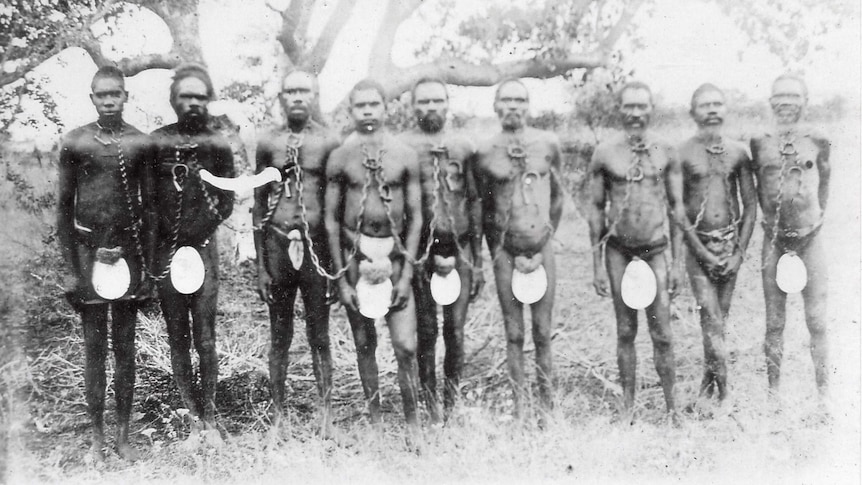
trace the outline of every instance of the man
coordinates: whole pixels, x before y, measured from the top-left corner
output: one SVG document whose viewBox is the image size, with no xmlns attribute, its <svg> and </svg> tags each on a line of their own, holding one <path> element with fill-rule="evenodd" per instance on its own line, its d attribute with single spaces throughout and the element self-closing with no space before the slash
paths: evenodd
<svg viewBox="0 0 862 485">
<path fill-rule="evenodd" d="M 129 445 L 128 436 L 135 377 L 135 335 L 136 313 L 141 302 L 152 297 L 152 286 L 146 276 L 155 246 L 152 175 L 150 171 L 151 145 L 147 136 L 122 120 L 123 109 L 128 97 L 122 72 L 114 66 L 98 69 L 92 81 L 90 98 L 98 113 L 98 121 L 77 128 L 64 136 L 60 155 L 57 230 L 63 256 L 70 274 L 66 296 L 81 316 L 85 351 L 85 391 L 88 414 L 93 426 L 91 453 L 97 461 L 104 461 L 104 426 L 103 419 L 106 381 L 105 362 L 107 351 L 107 315 L 110 306 L 112 345 L 116 365 L 114 379 L 118 427 L 116 441 L 117 453 L 125 459 L 135 460 L 139 454 Z M 119 278 L 99 278 L 105 271 L 114 275 L 119 270 Z"/>
<path fill-rule="evenodd" d="M 777 268 L 782 266 L 782 260 L 801 262 L 807 271 L 807 283 L 802 291 L 806 322 L 811 338 L 811 350 L 817 387 L 822 396 L 827 393 L 829 370 L 826 318 L 827 314 L 827 265 L 824 243 L 819 235 L 827 203 L 830 172 L 830 141 L 799 123 L 808 99 L 807 87 L 802 78 L 792 75 L 781 75 L 773 83 L 770 101 L 776 125 L 772 131 L 751 139 L 752 171 L 756 179 L 760 206 L 764 214 L 764 228 L 762 281 L 766 306 L 766 328 L 765 349 L 769 389 L 777 392 L 780 381 L 780 369 L 783 352 L 783 334 L 786 318 L 785 312 L 786 294 L 779 286 L 782 282 Z"/>
<path fill-rule="evenodd" d="M 178 118 L 176 123 L 158 129 L 152 133 L 158 149 L 156 164 L 158 215 L 160 242 L 157 252 L 160 303 L 167 325 L 173 373 L 183 401 L 193 417 L 207 430 L 215 429 L 215 394 L 218 375 L 218 357 L 216 351 L 215 318 L 217 313 L 218 275 L 218 248 L 216 230 L 219 224 L 232 213 L 233 196 L 202 181 L 201 172 L 205 170 L 216 176 L 234 177 L 233 153 L 224 138 L 208 127 L 208 104 L 214 97 L 212 82 L 206 70 L 196 65 L 185 65 L 177 68 L 170 89 L 170 102 Z M 192 339 L 199 358 L 200 374 L 199 390 L 195 382 L 190 355 Z"/>
<path fill-rule="evenodd" d="M 277 420 L 283 413 L 286 375 L 289 349 L 293 338 L 294 304 L 297 291 L 301 289 L 306 318 L 306 331 L 319 393 L 323 401 L 323 422 L 325 430 L 329 421 L 331 404 L 332 368 L 328 331 L 329 315 L 326 270 L 331 265 L 323 220 L 326 163 L 330 153 L 338 144 L 321 125 L 311 119 L 311 111 L 318 98 L 318 85 L 314 77 L 306 72 L 295 71 L 284 77 L 280 98 L 286 118 L 286 126 L 264 135 L 258 144 L 256 155 L 258 173 L 269 167 L 276 167 L 282 174 L 282 182 L 268 184 L 256 190 L 253 214 L 255 229 L 254 237 L 258 267 L 258 289 L 260 296 L 269 307 L 271 326 L 271 346 L 269 356 L 271 394 Z"/>
<path fill-rule="evenodd" d="M 501 123 L 501 131 L 481 144 L 477 154 L 476 175 L 483 203 L 483 219 L 484 231 L 493 259 L 494 274 L 506 332 L 508 369 L 513 388 L 516 417 L 521 417 L 523 403 L 526 393 L 523 350 L 524 340 L 524 302 L 531 305 L 533 340 L 535 344 L 540 403 L 546 410 L 552 406 L 552 354 L 551 350 L 552 318 L 556 277 L 552 237 L 560 222 L 563 201 L 559 177 L 561 158 L 559 141 L 554 134 L 525 126 L 529 108 L 529 94 L 521 80 L 511 79 L 499 83 L 495 96 L 494 108 Z M 525 301 L 520 291 L 533 292 L 537 287 L 539 291 Z"/>
<path fill-rule="evenodd" d="M 476 298 L 484 283 L 481 267 L 481 209 L 473 176 L 474 145 L 465 137 L 448 131 L 445 127 L 448 104 L 448 95 L 445 84 L 440 79 L 422 78 L 414 86 L 412 92 L 412 104 L 418 127 L 402 135 L 401 139 L 418 153 L 422 187 L 423 231 L 419 247 L 425 251 L 426 260 L 424 265 L 416 269 L 413 280 L 413 290 L 417 308 L 419 378 L 432 421 L 439 421 L 438 401 L 436 389 L 435 352 L 438 330 L 436 302 L 430 284 L 432 280 L 441 285 L 456 285 L 457 288 L 445 289 L 451 296 L 443 300 L 443 333 L 446 352 L 444 363 L 445 382 L 444 389 L 444 405 L 448 414 L 454 404 L 464 362 L 464 331 L 468 302 Z"/>
<path fill-rule="evenodd" d="M 411 289 L 413 270 L 411 263 L 417 252 L 422 222 L 420 173 L 416 153 L 385 130 L 382 126 L 386 108 L 383 88 L 376 81 L 364 80 L 355 85 L 350 94 L 350 113 L 357 131 L 333 152 L 326 167 L 327 183 L 325 206 L 325 221 L 334 269 L 338 279 L 339 299 L 346 309 L 356 347 L 360 377 L 369 408 L 371 422 L 377 424 L 381 421 L 374 319 L 385 314 L 398 366 L 398 379 L 406 420 L 412 432 L 418 427 L 416 408 L 417 393 L 415 304 Z"/>
<path fill-rule="evenodd" d="M 623 131 L 610 137 L 596 147 L 591 161 L 589 186 L 591 201 L 588 218 L 591 242 L 594 248 L 594 287 L 600 296 L 612 296 L 617 323 L 617 355 L 623 394 L 624 420 L 630 420 L 634 404 L 637 359 L 634 343 L 637 331 L 637 310 L 626 305 L 626 299 L 634 306 L 645 307 L 650 334 L 653 343 L 655 364 L 671 419 L 676 423 L 674 396 L 675 369 L 669 306 L 670 294 L 674 293 L 679 280 L 682 244 L 682 234 L 674 223 L 670 225 L 673 261 L 669 268 L 664 254 L 668 243 L 664 228 L 666 214 L 671 218 L 685 215 L 682 200 L 682 174 L 674 148 L 656 139 L 648 130 L 653 105 L 651 89 L 642 82 L 630 82 L 622 87 L 619 97 Z M 623 279 L 631 262 L 630 274 L 634 278 L 640 268 L 648 273 L 642 285 L 635 287 L 632 295 L 623 292 Z M 643 306 L 633 302 L 641 299 L 637 293 L 646 287 L 655 288 L 655 295 L 649 295 Z M 602 261 L 602 248 L 606 257 Z"/>
<path fill-rule="evenodd" d="M 703 84 L 693 92 L 690 113 L 698 128 L 696 135 L 684 142 L 678 150 L 683 173 L 683 199 L 687 216 L 683 229 L 688 247 L 686 265 L 700 313 L 703 338 L 705 369 L 700 389 L 700 395 L 712 396 L 716 386 L 719 400 L 724 401 L 728 394 L 727 383 L 726 350 L 724 338 L 725 326 L 738 271 L 751 236 L 756 215 L 756 194 L 747 150 L 744 144 L 725 138 L 722 131 L 726 110 L 724 93 L 713 84 Z"/>
</svg>

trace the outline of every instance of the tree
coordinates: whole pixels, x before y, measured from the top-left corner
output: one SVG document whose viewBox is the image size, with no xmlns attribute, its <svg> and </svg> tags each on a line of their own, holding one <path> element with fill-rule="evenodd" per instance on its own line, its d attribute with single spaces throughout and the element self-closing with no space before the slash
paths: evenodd
<svg viewBox="0 0 862 485">
<path fill-rule="evenodd" d="M 455 85 L 490 86 L 507 77 L 548 78 L 571 74 L 576 69 L 590 70 L 608 65 L 623 34 L 633 32 L 635 15 L 654 0 L 539 0 L 529 7 L 515 0 L 501 0 L 466 18 L 456 19 L 463 3 L 456 8 L 455 0 L 390 0 L 386 3 L 382 24 L 372 41 L 369 73 L 383 82 L 390 98 L 404 92 L 421 76 L 435 76 Z M 0 6 L 0 88 L 12 85 L 52 56 L 70 47 L 82 47 L 98 66 L 115 63 L 129 76 L 154 68 L 172 68 L 184 61 L 204 62 L 198 20 L 202 0 L 13 0 Z M 818 50 L 817 37 L 848 18 L 858 18 L 858 5 L 848 0 L 825 5 L 819 0 L 766 0 L 758 3 L 747 0 L 701 0 L 717 2 L 755 42 L 767 42 L 775 53 L 791 65 Z M 274 38 L 282 47 L 285 68 L 297 67 L 319 75 L 327 63 L 338 36 L 357 8 L 357 0 L 339 0 L 318 36 L 313 39 L 309 30 L 312 14 L 323 0 L 291 0 L 283 10 L 266 3 L 281 16 L 281 27 Z M 171 48 L 166 53 L 146 54 L 115 60 L 103 50 L 102 37 L 95 34 L 93 27 L 103 21 L 109 30 L 122 15 L 132 15 L 145 9 L 163 20 L 172 38 Z M 404 67 L 393 64 L 392 53 L 400 27 L 416 16 L 442 35 L 430 36 L 416 53 L 419 63 Z"/>
</svg>

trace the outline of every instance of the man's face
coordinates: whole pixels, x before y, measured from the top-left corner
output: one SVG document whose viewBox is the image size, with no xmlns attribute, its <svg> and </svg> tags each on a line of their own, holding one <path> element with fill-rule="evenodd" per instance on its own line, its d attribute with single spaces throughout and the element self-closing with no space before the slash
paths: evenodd
<svg viewBox="0 0 862 485">
<path fill-rule="evenodd" d="M 791 124 L 795 123 L 800 119 L 803 109 L 807 103 L 804 87 L 800 81 L 793 79 L 781 79 L 774 83 L 770 99 L 770 103 L 777 123 L 782 124 Z"/>
<path fill-rule="evenodd" d="M 440 131 L 445 123 L 448 106 L 448 100 L 445 87 L 438 83 L 434 82 L 420 84 L 416 87 L 413 99 L 413 104 L 414 112 L 417 118 L 417 122 L 422 131 L 430 133 L 435 133 Z"/>
<path fill-rule="evenodd" d="M 114 118 L 119 119 L 122 115 L 124 104 L 127 100 L 127 93 L 124 88 L 122 83 L 119 79 L 107 77 L 96 78 L 93 82 L 92 91 L 90 98 L 98 114 L 100 119 L 110 119 Z"/>
<path fill-rule="evenodd" d="M 519 83 L 515 82 L 508 82 L 500 88 L 494 104 L 494 108 L 501 122 L 503 129 L 509 131 L 521 128 L 525 125 L 529 107 L 529 98 L 528 93 L 525 87 Z"/>
<path fill-rule="evenodd" d="M 365 133 L 370 133 L 375 131 L 382 125 L 386 110 L 383 98 L 377 90 L 373 89 L 365 89 L 354 92 L 352 98 L 350 112 L 355 124 L 356 130 Z"/>
<path fill-rule="evenodd" d="M 288 121 L 303 123 L 310 117 L 312 105 L 316 94 L 314 90 L 314 80 L 308 73 L 302 72 L 293 72 L 284 79 L 280 96 L 281 103 Z"/>
<path fill-rule="evenodd" d="M 650 93 L 646 89 L 638 88 L 625 89 L 621 96 L 621 102 L 620 111 L 623 116 L 623 124 L 625 128 L 644 129 L 649 125 L 651 115 L 653 108 L 650 98 Z"/>
<path fill-rule="evenodd" d="M 695 101 L 691 114 L 697 125 L 701 127 L 716 126 L 722 125 L 726 115 L 726 109 L 725 100 L 723 94 L 714 90 L 710 90 L 699 94 Z"/>
<path fill-rule="evenodd" d="M 173 101 L 173 107 L 179 119 L 184 122 L 191 122 L 195 124 L 202 124 L 206 122 L 208 112 L 207 107 L 209 100 L 206 84 L 196 77 L 186 77 L 178 82 L 175 98 Z"/>
</svg>

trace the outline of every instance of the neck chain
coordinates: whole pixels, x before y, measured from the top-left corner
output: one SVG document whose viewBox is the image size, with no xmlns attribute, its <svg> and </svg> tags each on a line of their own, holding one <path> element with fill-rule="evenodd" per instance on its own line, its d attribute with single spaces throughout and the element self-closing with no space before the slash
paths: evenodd
<svg viewBox="0 0 862 485">
<path fill-rule="evenodd" d="M 692 228 L 697 229 L 705 216 L 706 208 L 711 190 L 711 183 L 713 176 L 720 174 L 722 178 L 722 182 L 728 209 L 732 217 L 731 225 L 736 226 L 740 219 L 740 214 L 734 212 L 732 200 L 736 196 L 731 191 L 731 185 L 729 179 L 729 174 L 725 174 L 726 149 L 722 139 L 716 143 L 705 147 L 708 158 L 708 176 L 707 187 L 694 222 Z"/>
</svg>

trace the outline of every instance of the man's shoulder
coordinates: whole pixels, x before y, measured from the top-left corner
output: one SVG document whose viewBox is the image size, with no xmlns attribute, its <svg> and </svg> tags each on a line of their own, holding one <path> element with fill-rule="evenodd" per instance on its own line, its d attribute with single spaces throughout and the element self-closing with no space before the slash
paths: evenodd
<svg viewBox="0 0 862 485">
<path fill-rule="evenodd" d="M 68 149 L 76 145 L 78 141 L 85 136 L 94 134 L 96 123 L 92 122 L 73 129 L 67 132 L 62 136 L 61 143 L 64 148 Z"/>
</svg>

